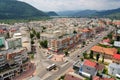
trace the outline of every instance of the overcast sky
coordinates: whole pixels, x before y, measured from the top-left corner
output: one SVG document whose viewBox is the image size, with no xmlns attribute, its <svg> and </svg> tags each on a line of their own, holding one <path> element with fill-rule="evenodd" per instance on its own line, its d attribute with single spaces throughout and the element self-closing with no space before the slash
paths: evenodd
<svg viewBox="0 0 120 80">
<path fill-rule="evenodd" d="M 120 8 L 120 0 L 18 0 L 21 1 L 26 2 L 30 4 L 40 10 L 45 11 L 58 11 L 73 10 L 82 10 L 86 9 L 97 10 L 104 10 L 111 9 Z"/>
</svg>

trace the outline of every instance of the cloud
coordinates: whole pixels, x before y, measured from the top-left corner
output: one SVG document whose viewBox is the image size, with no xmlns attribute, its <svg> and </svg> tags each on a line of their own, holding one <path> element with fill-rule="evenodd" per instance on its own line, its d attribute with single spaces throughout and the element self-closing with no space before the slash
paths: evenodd
<svg viewBox="0 0 120 80">
<path fill-rule="evenodd" d="M 57 11 L 72 10 L 82 10 L 86 9 L 99 10 L 104 10 L 111 9 L 120 8 L 120 0 L 18 0 L 21 1 L 26 2 L 30 4 L 38 9 L 45 11 Z"/>
</svg>

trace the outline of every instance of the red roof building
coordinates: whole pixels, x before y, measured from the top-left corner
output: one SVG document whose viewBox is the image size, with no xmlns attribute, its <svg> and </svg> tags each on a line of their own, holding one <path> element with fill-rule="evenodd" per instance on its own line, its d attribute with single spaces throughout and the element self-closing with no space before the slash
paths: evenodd
<svg viewBox="0 0 120 80">
<path fill-rule="evenodd" d="M 84 65 L 89 66 L 95 68 L 97 67 L 96 62 L 93 62 L 89 60 L 85 60 Z"/>
<path fill-rule="evenodd" d="M 113 57 L 115 59 L 120 60 L 120 54 L 114 54 Z"/>
<path fill-rule="evenodd" d="M 95 76 L 94 75 L 93 80 L 116 80 L 113 78 L 101 78 L 97 76 Z"/>
<path fill-rule="evenodd" d="M 68 74 L 66 74 L 64 80 L 83 80 L 75 76 Z"/>
<path fill-rule="evenodd" d="M 120 54 L 114 54 L 113 57 L 113 62 L 120 63 Z"/>
</svg>

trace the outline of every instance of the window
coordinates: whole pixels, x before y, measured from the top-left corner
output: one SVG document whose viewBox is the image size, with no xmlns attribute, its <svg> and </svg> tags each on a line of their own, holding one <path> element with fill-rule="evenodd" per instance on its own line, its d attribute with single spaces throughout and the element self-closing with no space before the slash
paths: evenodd
<svg viewBox="0 0 120 80">
<path fill-rule="evenodd" d="M 90 68 L 86 68 L 89 70 L 90 70 Z"/>
</svg>

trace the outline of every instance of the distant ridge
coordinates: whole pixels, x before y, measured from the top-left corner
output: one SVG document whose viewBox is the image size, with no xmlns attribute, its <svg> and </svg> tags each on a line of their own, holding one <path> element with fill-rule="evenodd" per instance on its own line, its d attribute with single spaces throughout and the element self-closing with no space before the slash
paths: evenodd
<svg viewBox="0 0 120 80">
<path fill-rule="evenodd" d="M 41 11 L 26 3 L 15 0 L 0 0 L 0 19 L 21 19 L 32 18 L 45 17 L 49 16 L 47 14 Z"/>
<path fill-rule="evenodd" d="M 84 17 L 92 17 L 96 16 L 101 17 L 105 17 L 117 19 L 120 19 L 120 8 L 116 9 L 108 10 L 96 11 L 98 10 L 83 10 L 69 11 L 65 11 L 59 12 L 57 13 L 61 16 L 71 16 Z"/>
<path fill-rule="evenodd" d="M 48 14 L 46 15 L 51 16 L 59 16 L 56 12 L 52 11 L 46 13 Z"/>
</svg>

